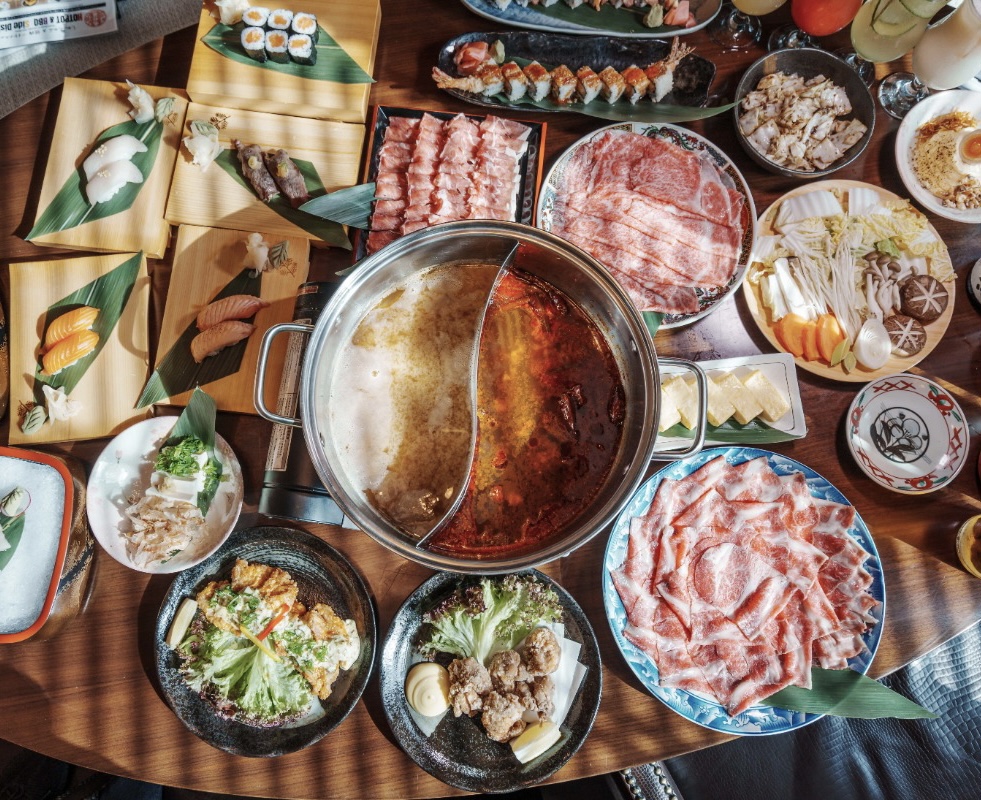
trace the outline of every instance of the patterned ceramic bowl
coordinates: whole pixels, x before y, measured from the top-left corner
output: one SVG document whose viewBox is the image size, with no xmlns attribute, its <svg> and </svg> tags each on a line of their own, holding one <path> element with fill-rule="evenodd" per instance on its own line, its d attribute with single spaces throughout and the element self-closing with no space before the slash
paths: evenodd
<svg viewBox="0 0 981 800">
<path fill-rule="evenodd" d="M 878 484 L 893 491 L 909 494 L 923 494 L 938 490 L 951 482 L 964 466 L 968 452 L 969 432 L 963 412 L 954 398 L 940 385 L 924 377 L 904 373 L 881 378 L 866 385 L 853 400 L 847 418 L 847 440 L 849 448 L 861 469 Z"/>
</svg>

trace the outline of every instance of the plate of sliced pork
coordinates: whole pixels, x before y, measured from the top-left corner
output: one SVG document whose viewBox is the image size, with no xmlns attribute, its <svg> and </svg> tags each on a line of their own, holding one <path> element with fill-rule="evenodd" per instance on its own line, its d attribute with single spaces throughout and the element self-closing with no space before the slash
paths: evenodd
<svg viewBox="0 0 981 800">
<path fill-rule="evenodd" d="M 868 670 L 880 641 L 885 607 L 885 588 L 877 552 L 868 528 L 842 494 L 828 481 L 796 460 L 764 450 L 737 447 L 711 449 L 659 471 L 638 491 L 615 524 L 604 556 L 604 605 L 616 641 L 630 668 L 645 688 L 674 711 L 704 727 L 736 735 L 765 735 L 790 731 L 815 721 L 822 715 L 787 710 L 767 704 L 767 699 L 788 685 L 810 688 L 811 668 Z"/>
<path fill-rule="evenodd" d="M 685 326 L 707 315 L 740 286 L 749 262 L 756 231 L 755 207 L 747 183 L 728 157 L 712 143 L 684 128 L 668 124 L 618 123 L 601 129 L 573 144 L 555 163 L 540 189 L 537 211 L 537 225 L 572 242 L 603 263 L 640 310 L 662 314 L 661 328 Z"/>
</svg>

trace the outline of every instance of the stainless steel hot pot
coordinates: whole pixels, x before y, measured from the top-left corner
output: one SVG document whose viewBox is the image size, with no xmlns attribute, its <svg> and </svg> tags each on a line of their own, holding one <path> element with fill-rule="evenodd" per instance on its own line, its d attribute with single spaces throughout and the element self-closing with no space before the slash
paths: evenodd
<svg viewBox="0 0 981 800">
<path fill-rule="evenodd" d="M 559 237 L 523 224 L 488 221 L 462 221 L 431 227 L 404 237 L 362 261 L 356 270 L 344 280 L 314 326 L 283 323 L 270 329 L 263 339 L 256 381 L 255 404 L 260 414 L 272 421 L 302 427 L 312 462 L 326 488 L 349 517 L 371 537 L 402 556 L 435 569 L 474 573 L 497 573 L 531 567 L 570 553 L 612 522 L 641 483 L 655 447 L 660 400 L 658 361 L 644 319 L 606 269 L 593 258 Z M 522 258 L 521 268 L 549 282 L 578 303 L 604 333 L 618 362 L 626 398 L 626 412 L 619 452 L 608 477 L 595 498 L 572 523 L 535 550 L 490 560 L 475 560 L 443 555 L 419 547 L 367 501 L 363 486 L 354 484 L 339 454 L 345 443 L 330 440 L 327 415 L 332 402 L 348 402 L 349 398 L 331 398 L 327 390 L 340 346 L 349 340 L 365 314 L 415 272 L 458 261 L 502 263 L 518 245 L 535 256 Z M 264 406 L 265 369 L 273 338 L 287 331 L 310 332 L 300 383 L 300 419 L 282 417 Z M 705 397 L 705 374 L 688 362 L 679 362 L 696 373 L 701 396 Z M 692 447 L 674 458 L 693 452 L 701 447 L 702 434 L 700 430 Z"/>
</svg>

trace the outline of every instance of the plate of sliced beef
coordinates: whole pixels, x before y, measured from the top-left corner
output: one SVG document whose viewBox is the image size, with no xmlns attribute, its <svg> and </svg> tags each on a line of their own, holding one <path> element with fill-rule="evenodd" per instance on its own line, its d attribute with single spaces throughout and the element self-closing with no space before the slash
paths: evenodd
<svg viewBox="0 0 981 800">
<path fill-rule="evenodd" d="M 536 225 L 572 242 L 600 261 L 612 274 L 639 310 L 662 314 L 661 326 L 667 329 L 687 325 L 707 315 L 740 286 L 748 265 L 756 231 L 755 206 L 747 183 L 728 157 L 711 142 L 683 128 L 667 124 L 619 123 L 604 128 L 578 141 L 559 157 L 540 188 Z"/>
<path fill-rule="evenodd" d="M 767 698 L 789 685 L 810 688 L 811 668 L 868 670 L 880 641 L 885 608 L 885 589 L 878 554 L 868 529 L 854 508 L 831 483 L 798 461 L 765 450 L 735 447 L 711 449 L 659 471 L 638 491 L 615 524 L 604 556 L 604 605 L 615 640 L 631 670 L 647 690 L 683 717 L 711 729 L 735 735 L 765 735 L 790 731 L 816 721 L 821 715 L 768 706 Z"/>
</svg>

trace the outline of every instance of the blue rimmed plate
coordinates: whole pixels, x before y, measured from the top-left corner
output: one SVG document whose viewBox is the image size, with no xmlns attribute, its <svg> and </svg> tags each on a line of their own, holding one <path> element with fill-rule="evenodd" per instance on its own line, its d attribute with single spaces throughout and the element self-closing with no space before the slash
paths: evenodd
<svg viewBox="0 0 981 800">
<path fill-rule="evenodd" d="M 848 504 L 841 492 L 815 471 L 791 458 L 764 450 L 746 447 L 706 449 L 694 457 L 670 465 L 653 475 L 635 494 L 614 525 L 604 556 L 603 589 L 605 611 L 615 640 L 628 665 L 644 688 L 681 716 L 704 727 L 732 735 L 755 736 L 782 733 L 800 728 L 819 719 L 822 715 L 791 711 L 758 704 L 733 717 L 714 699 L 688 691 L 660 686 L 658 669 L 650 657 L 624 638 L 623 631 L 627 624 L 626 613 L 609 573 L 620 567 L 626 556 L 631 518 L 646 512 L 662 479 L 682 479 L 712 460 L 723 455 L 730 464 L 737 464 L 762 456 L 766 457 L 771 468 L 779 475 L 803 472 L 812 496 L 819 499 Z M 877 622 L 862 636 L 868 651 L 849 660 L 850 667 L 864 674 L 868 671 L 880 642 L 885 606 L 885 587 L 877 551 L 869 530 L 857 513 L 848 533 L 870 554 L 863 567 L 873 576 L 869 592 L 880 604 L 871 612 Z"/>
</svg>

